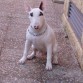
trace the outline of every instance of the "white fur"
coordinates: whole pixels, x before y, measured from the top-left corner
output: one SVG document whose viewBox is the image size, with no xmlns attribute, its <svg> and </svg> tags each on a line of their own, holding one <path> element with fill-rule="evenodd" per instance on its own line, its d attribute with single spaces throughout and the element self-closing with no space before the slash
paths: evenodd
<svg viewBox="0 0 83 83">
<path fill-rule="evenodd" d="M 31 12 L 30 10 L 29 15 L 32 11 L 33 13 L 33 17 L 29 16 L 30 22 L 31 22 L 30 25 L 27 30 L 26 35 L 26 39 L 24 51 L 23 56 L 19 61 L 19 63 L 23 63 L 22 64 L 28 59 L 26 58 L 31 59 L 36 55 L 36 51 L 40 51 L 44 53 L 47 52 L 47 56 L 46 67 L 47 70 L 51 70 L 52 68 L 52 57 L 54 60 L 53 61 L 54 63 L 58 63 L 56 53 L 57 45 L 56 38 L 54 32 L 45 21 L 45 17 L 43 16 L 39 16 L 40 10 L 43 14 L 43 11 L 38 8 L 33 8 L 35 9 L 31 9 Z M 29 50 L 32 45 L 33 51 L 30 56 L 29 54 L 28 56 L 29 51 Z M 38 29 L 35 29 L 34 26 L 38 26 Z M 40 33 L 41 33 L 41 35 L 37 35 Z M 32 33 L 34 34 L 30 34 L 30 32 Z M 33 36 L 36 35 L 38 36 Z"/>
</svg>

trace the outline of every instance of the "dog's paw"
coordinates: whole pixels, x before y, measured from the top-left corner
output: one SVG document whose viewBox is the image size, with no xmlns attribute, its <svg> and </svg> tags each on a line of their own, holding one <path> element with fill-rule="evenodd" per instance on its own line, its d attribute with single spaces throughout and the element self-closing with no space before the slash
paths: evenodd
<svg viewBox="0 0 83 83">
<path fill-rule="evenodd" d="M 54 55 L 52 63 L 56 65 L 58 65 L 58 58 L 59 57 L 55 56 Z"/>
<path fill-rule="evenodd" d="M 46 70 L 52 70 L 52 64 L 50 63 L 51 64 L 46 64 Z"/>
<path fill-rule="evenodd" d="M 27 59 L 21 58 L 18 63 L 20 64 L 24 64 L 26 60 Z"/>
<path fill-rule="evenodd" d="M 51 62 L 55 65 L 58 65 L 58 60 L 54 60 Z"/>
<path fill-rule="evenodd" d="M 36 57 L 33 55 L 28 55 L 27 58 L 29 60 L 31 60 Z"/>
</svg>

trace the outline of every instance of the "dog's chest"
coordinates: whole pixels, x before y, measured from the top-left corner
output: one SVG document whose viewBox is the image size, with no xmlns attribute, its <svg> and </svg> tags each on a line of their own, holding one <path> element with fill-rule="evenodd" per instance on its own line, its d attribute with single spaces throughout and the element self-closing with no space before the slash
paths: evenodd
<svg viewBox="0 0 83 83">
<path fill-rule="evenodd" d="M 33 37 L 32 39 L 32 43 L 37 50 L 39 50 L 43 51 L 47 48 L 45 48 L 45 43 L 44 38 L 37 36 L 39 37 Z"/>
</svg>

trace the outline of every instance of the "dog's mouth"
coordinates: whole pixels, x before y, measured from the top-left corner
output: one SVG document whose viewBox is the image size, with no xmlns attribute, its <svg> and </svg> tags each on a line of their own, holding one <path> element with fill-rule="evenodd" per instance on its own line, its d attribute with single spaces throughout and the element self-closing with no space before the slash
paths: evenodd
<svg viewBox="0 0 83 83">
<path fill-rule="evenodd" d="M 39 26 L 36 26 L 32 27 L 34 26 L 30 26 L 36 30 L 40 29 L 39 28 Z"/>
<path fill-rule="evenodd" d="M 34 28 L 37 30 L 40 28 L 38 26 Z"/>
</svg>

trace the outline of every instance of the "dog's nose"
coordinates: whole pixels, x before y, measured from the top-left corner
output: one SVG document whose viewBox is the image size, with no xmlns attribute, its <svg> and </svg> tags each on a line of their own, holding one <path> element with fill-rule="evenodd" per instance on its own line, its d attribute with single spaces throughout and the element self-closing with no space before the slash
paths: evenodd
<svg viewBox="0 0 83 83">
<path fill-rule="evenodd" d="M 36 29 L 40 28 L 38 26 L 34 26 L 35 30 Z"/>
</svg>

